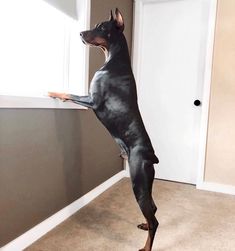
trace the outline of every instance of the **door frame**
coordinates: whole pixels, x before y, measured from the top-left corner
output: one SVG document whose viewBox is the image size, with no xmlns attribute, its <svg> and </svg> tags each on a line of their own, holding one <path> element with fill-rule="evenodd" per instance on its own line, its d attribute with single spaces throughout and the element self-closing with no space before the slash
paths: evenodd
<svg viewBox="0 0 235 251">
<path fill-rule="evenodd" d="M 205 161 L 206 155 L 207 133 L 208 126 L 209 108 L 210 95 L 211 81 L 212 70 L 213 56 L 214 42 L 216 23 L 217 8 L 217 4 L 218 0 L 205 0 L 209 3 L 208 22 L 208 31 L 206 39 L 206 44 L 204 76 L 203 86 L 202 103 L 202 110 L 199 136 L 198 153 L 199 151 L 198 158 L 197 172 L 196 185 L 197 189 L 204 189 L 204 185 Z M 142 43 L 143 23 L 143 9 L 145 4 L 156 2 L 160 2 L 179 1 L 177 0 L 134 0 L 134 21 L 133 25 L 132 48 L 132 62 L 133 72 L 135 76 L 137 85 L 138 86 L 139 75 L 140 71 L 141 60 L 140 55 Z"/>
</svg>

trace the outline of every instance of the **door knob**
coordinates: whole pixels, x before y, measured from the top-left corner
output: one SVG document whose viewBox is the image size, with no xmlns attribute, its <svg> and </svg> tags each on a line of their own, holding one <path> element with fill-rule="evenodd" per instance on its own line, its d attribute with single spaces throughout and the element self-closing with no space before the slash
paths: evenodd
<svg viewBox="0 0 235 251">
<path fill-rule="evenodd" d="M 201 105 L 201 101 L 199 100 L 195 100 L 194 103 L 195 106 L 200 106 Z"/>
</svg>

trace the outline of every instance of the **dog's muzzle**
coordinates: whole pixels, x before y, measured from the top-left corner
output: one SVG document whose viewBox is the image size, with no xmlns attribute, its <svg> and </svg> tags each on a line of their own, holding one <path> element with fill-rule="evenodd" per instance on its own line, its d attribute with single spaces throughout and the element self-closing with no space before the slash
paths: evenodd
<svg viewBox="0 0 235 251">
<path fill-rule="evenodd" d="M 89 42 L 88 35 L 88 31 L 82 31 L 84 32 L 80 32 L 80 36 L 82 41 L 84 44 L 88 44 Z"/>
</svg>

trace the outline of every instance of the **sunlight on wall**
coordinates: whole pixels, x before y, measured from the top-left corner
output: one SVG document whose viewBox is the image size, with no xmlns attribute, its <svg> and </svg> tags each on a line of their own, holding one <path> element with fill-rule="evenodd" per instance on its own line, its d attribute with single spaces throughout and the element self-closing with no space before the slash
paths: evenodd
<svg viewBox="0 0 235 251">
<path fill-rule="evenodd" d="M 0 1 L 0 28 L 1 32 L 0 53 L 0 67 L 1 71 L 0 78 L 0 94 L 5 95 L 36 96 L 41 96 L 49 90 L 71 92 L 76 93 L 80 82 L 79 69 L 78 71 L 79 64 L 78 59 L 81 54 L 81 48 L 82 44 L 79 38 L 79 32 L 77 28 L 77 21 L 67 16 L 63 13 L 41 0 L 13 0 L 9 1 Z"/>
</svg>

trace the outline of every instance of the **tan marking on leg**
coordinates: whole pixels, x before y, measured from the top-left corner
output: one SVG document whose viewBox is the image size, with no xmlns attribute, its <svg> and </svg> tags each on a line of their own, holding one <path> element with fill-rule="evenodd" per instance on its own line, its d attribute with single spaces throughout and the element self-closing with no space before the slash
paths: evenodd
<svg viewBox="0 0 235 251">
<path fill-rule="evenodd" d="M 124 153 L 120 153 L 120 157 L 121 157 L 126 160 L 128 160 L 128 155 Z"/>
</svg>

